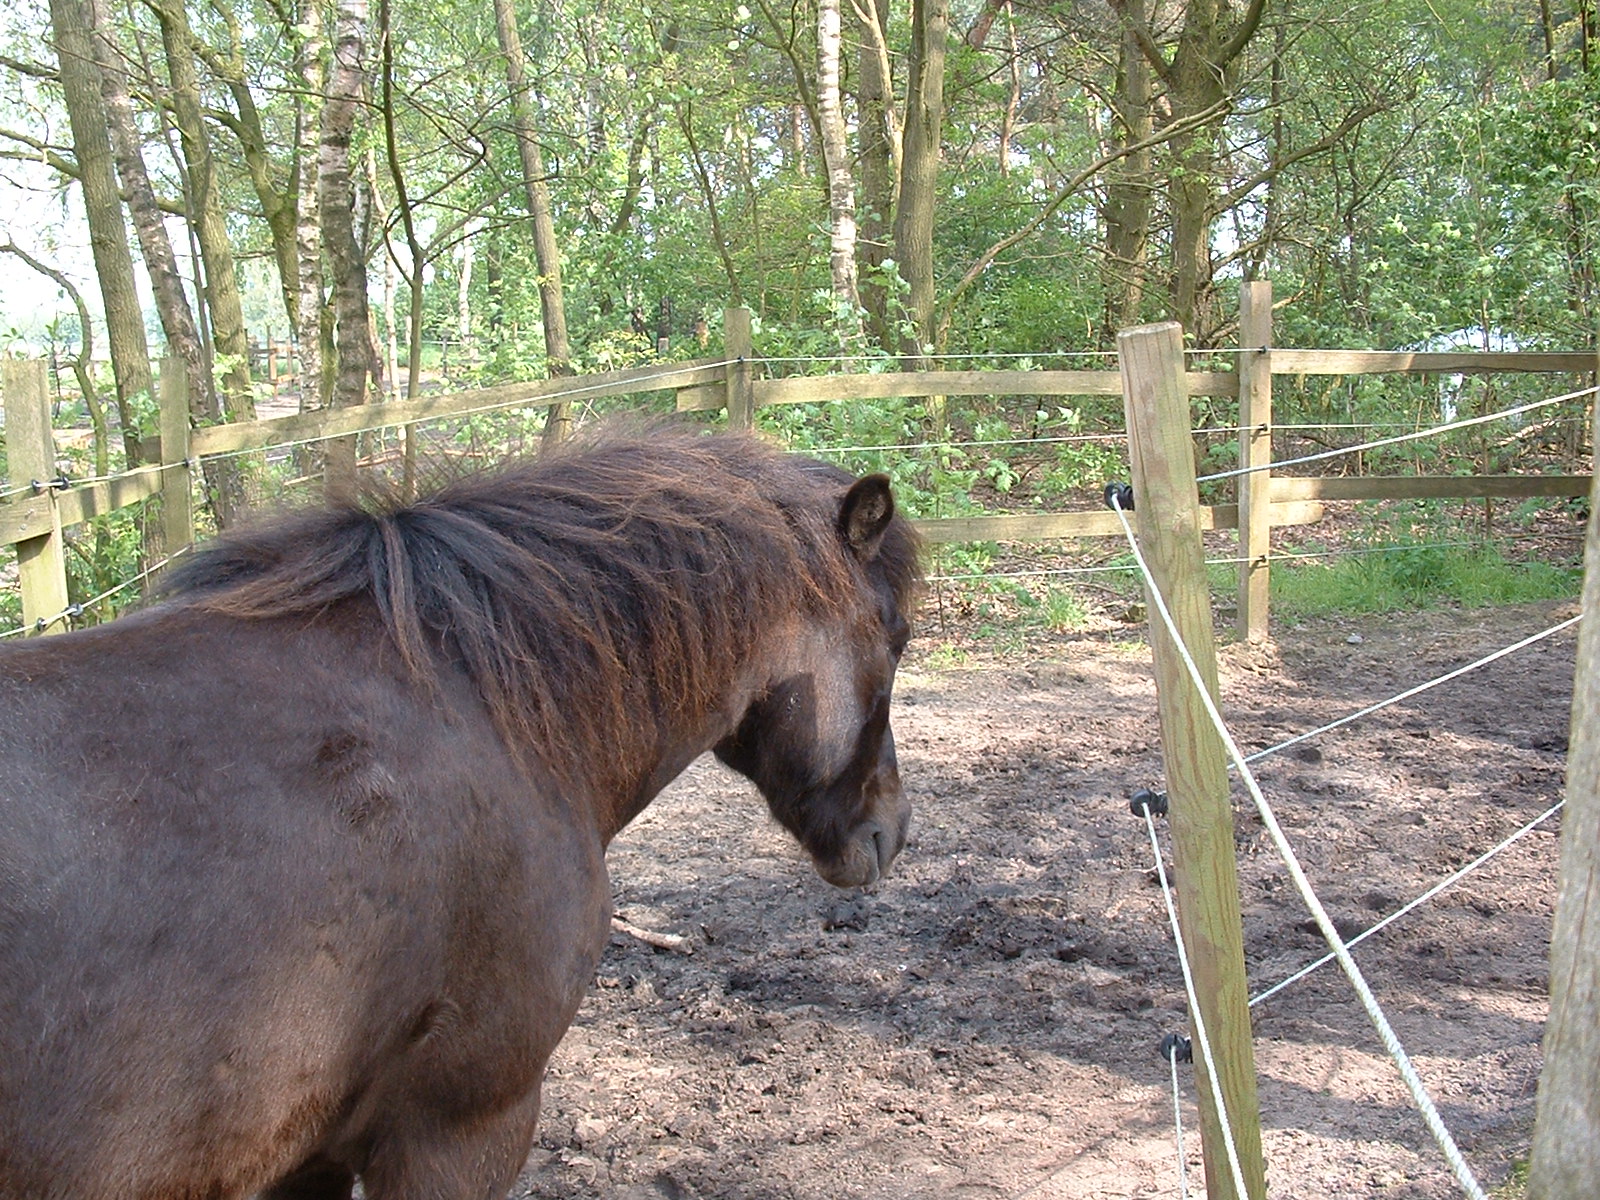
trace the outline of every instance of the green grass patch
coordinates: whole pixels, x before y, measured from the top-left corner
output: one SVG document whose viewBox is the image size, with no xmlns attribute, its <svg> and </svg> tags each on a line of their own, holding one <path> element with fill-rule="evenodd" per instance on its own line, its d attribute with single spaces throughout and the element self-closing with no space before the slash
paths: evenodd
<svg viewBox="0 0 1600 1200">
<path fill-rule="evenodd" d="M 1575 597 L 1581 588 L 1582 567 L 1509 561 L 1492 546 L 1466 548 L 1403 544 L 1385 551 L 1349 555 L 1320 562 L 1277 563 L 1272 573 L 1271 589 L 1274 611 L 1290 618 L 1347 613 L 1379 613 L 1419 609 L 1451 602 L 1472 608 Z"/>
</svg>

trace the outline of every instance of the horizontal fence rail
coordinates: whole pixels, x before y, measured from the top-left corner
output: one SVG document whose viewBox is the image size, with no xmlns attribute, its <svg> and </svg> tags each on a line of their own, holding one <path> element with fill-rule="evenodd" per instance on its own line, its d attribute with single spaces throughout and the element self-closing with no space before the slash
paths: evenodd
<svg viewBox="0 0 1600 1200">
<path fill-rule="evenodd" d="M 1036 370 L 872 372 L 760 379 L 761 360 L 752 351 L 748 313 L 729 310 L 724 359 L 652 364 L 583 376 L 535 380 L 188 430 L 168 419 L 162 422 L 174 444 L 165 453 L 158 437 L 141 445 L 151 465 L 106 478 L 74 483 L 37 463 L 23 479 L 14 453 L 11 485 L 0 491 L 0 542 L 25 547 L 31 563 L 62 530 L 162 495 L 176 508 L 207 460 L 505 409 L 669 392 L 677 412 L 726 412 L 730 427 L 750 428 L 756 411 L 774 406 L 936 396 L 1120 396 L 1122 381 L 1116 370 Z M 1240 481 L 1239 502 L 1201 505 L 1198 518 L 1205 530 L 1241 530 L 1241 632 L 1250 637 L 1264 634 L 1268 534 L 1273 527 L 1308 525 L 1323 519 L 1323 502 L 1358 500 L 1580 497 L 1589 494 L 1589 475 L 1503 475 L 1292 477 L 1270 475 L 1271 379 L 1319 375 L 1595 372 L 1596 356 L 1586 352 L 1434 352 L 1287 349 L 1271 346 L 1270 287 L 1251 283 L 1243 295 L 1240 350 L 1208 352 L 1208 359 L 1235 354 L 1238 371 L 1186 370 L 1170 384 L 1188 397 L 1240 398 L 1240 460 L 1252 473 Z M 980 514 L 919 519 L 914 523 L 929 543 L 1028 542 L 1120 535 L 1121 528 L 1112 512 L 1088 511 Z M 13 408 L 49 406 L 44 392 L 11 381 L 4 398 L 11 428 L 27 428 L 39 422 L 35 413 L 10 417 Z M 174 387 L 161 403 L 183 419 L 188 400 Z M 168 542 L 182 535 L 170 514 L 165 522 Z M 8 381 L 32 377 L 11 371 Z"/>
</svg>

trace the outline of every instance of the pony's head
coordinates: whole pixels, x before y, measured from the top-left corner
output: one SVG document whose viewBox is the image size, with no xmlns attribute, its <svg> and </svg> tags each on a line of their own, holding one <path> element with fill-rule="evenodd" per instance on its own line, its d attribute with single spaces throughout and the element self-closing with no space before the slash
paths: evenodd
<svg viewBox="0 0 1600 1200">
<path fill-rule="evenodd" d="M 840 888 L 869 884 L 882 877 L 907 841 L 911 808 L 901 787 L 890 720 L 890 701 L 896 668 L 910 636 L 909 617 L 917 582 L 915 538 L 896 512 L 887 477 L 873 474 L 857 480 L 829 469 L 828 478 L 838 485 L 834 531 L 852 583 L 850 595 L 828 616 L 797 616 L 774 631 L 770 676 L 733 731 L 714 748 L 718 758 L 755 782 L 776 818 L 800 840 L 823 878 Z"/>
</svg>

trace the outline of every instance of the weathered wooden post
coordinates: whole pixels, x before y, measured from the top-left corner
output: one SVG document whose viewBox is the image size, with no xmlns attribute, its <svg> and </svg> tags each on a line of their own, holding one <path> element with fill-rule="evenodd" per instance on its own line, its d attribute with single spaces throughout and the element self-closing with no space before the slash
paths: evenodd
<svg viewBox="0 0 1600 1200">
<path fill-rule="evenodd" d="M 169 557 L 187 548 L 194 540 L 189 400 L 187 378 L 181 361 L 167 356 L 160 364 L 158 405 L 162 471 L 161 486 L 161 517 L 164 553 Z"/>
<path fill-rule="evenodd" d="M 750 432 L 754 423 L 753 353 L 752 320 L 749 308 L 738 307 L 726 309 L 724 315 L 724 335 L 725 357 L 731 360 L 727 368 L 726 401 L 729 429 Z"/>
<path fill-rule="evenodd" d="M 1600 1195 L 1600 477 L 1591 491 L 1582 604 L 1585 618 L 1579 633 L 1557 899 L 1550 953 L 1550 1009 L 1544 1037 L 1544 1064 L 1540 1079 L 1528 1185 L 1529 1200 L 1592 1200 Z"/>
<path fill-rule="evenodd" d="M 53 495 L 53 481 L 58 478 L 45 363 L 41 360 L 9 360 L 0 365 L 0 385 L 5 407 L 9 473 L 14 486 L 31 486 L 47 506 L 51 527 L 48 532 L 16 543 L 23 618 L 28 627 L 45 633 L 60 632 L 67 627 L 56 620 L 69 605 L 62 527 Z"/>
<path fill-rule="evenodd" d="M 1271 346 L 1272 332 L 1272 288 L 1269 282 L 1246 282 L 1240 295 L 1240 345 L 1237 368 L 1239 387 L 1240 467 L 1250 472 L 1238 477 L 1238 531 L 1240 564 L 1237 615 L 1237 634 L 1244 641 L 1261 641 L 1269 636 L 1269 587 L 1271 511 L 1270 480 L 1272 405 Z"/>
<path fill-rule="evenodd" d="M 1216 1076 L 1247 1194 L 1240 1198 L 1233 1179 L 1208 1068 L 1197 1052 L 1195 1068 L 1204 1149 L 1207 1195 L 1214 1200 L 1263 1200 L 1265 1187 L 1226 752 L 1151 596 L 1149 608 L 1179 923 L 1189 956 L 1198 1004 L 1215 1060 Z M 1154 585 L 1165 599 L 1183 643 L 1198 666 L 1213 700 L 1219 691 L 1209 586 L 1205 570 L 1180 325 L 1171 322 L 1123 331 L 1118 340 L 1138 534 Z"/>
</svg>

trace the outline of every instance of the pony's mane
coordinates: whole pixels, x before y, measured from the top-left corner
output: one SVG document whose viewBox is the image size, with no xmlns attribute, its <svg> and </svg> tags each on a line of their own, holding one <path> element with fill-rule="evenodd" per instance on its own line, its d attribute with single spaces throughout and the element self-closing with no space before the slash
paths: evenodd
<svg viewBox="0 0 1600 1200">
<path fill-rule="evenodd" d="M 798 611 L 821 616 L 843 609 L 857 588 L 837 525 L 838 503 L 853 477 L 835 467 L 783 453 L 754 438 L 660 429 L 634 436 L 608 436 L 502 470 L 458 480 L 417 501 L 306 511 L 224 537 L 172 571 L 165 592 L 174 599 L 247 619 L 313 614 L 348 604 L 372 604 L 402 658 L 427 679 L 452 659 L 468 674 L 508 739 L 564 778 L 614 758 L 642 717 L 664 719 L 669 701 L 685 715 L 703 714 L 720 700 L 719 689 L 767 622 Z M 909 608 L 919 580 L 917 545 L 909 525 L 895 518 L 879 556 L 902 609 Z"/>
</svg>

